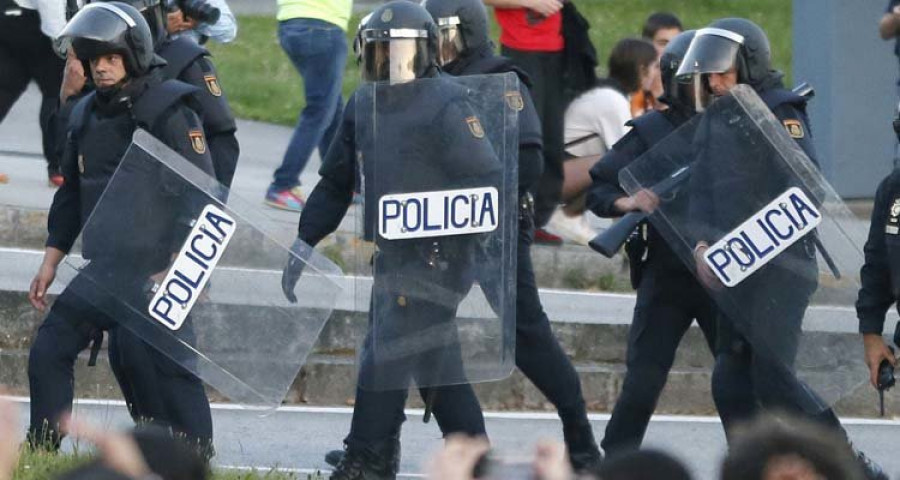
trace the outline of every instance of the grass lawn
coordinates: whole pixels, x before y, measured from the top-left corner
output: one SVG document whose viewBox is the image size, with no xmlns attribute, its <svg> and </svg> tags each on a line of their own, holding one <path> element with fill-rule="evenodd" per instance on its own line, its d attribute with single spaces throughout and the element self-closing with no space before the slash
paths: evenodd
<svg viewBox="0 0 900 480">
<path fill-rule="evenodd" d="M 241 117 L 293 126 L 303 105 L 302 81 L 277 42 L 277 23 L 274 17 L 240 16 L 240 33 L 234 42 L 226 45 L 211 43 L 210 48 L 214 54 L 221 78 L 221 82 L 237 115 Z M 652 12 L 662 10 L 674 12 L 681 18 L 687 28 L 699 28 L 717 18 L 732 16 L 746 17 L 760 24 L 768 33 L 772 42 L 774 62 L 777 67 L 790 75 L 791 55 L 791 2 L 784 0 L 577 0 L 580 11 L 591 23 L 591 35 L 601 60 L 601 70 L 605 70 L 606 57 L 617 40 L 629 36 L 639 36 L 643 21 Z M 351 93 L 358 81 L 358 72 L 352 51 L 349 56 L 343 84 L 345 97 Z M 348 34 L 348 42 L 360 19 L 358 14 L 351 21 L 351 30 Z M 495 23 L 493 34 L 495 41 L 498 35 Z"/>
<path fill-rule="evenodd" d="M 71 455 L 52 455 L 45 453 L 36 453 L 27 449 L 22 455 L 11 480 L 48 480 L 60 474 L 77 466 L 90 461 L 91 457 L 86 453 Z M 212 480 L 255 480 L 259 479 L 272 480 L 321 480 L 325 477 L 319 475 L 297 474 L 282 473 L 275 471 L 242 472 L 217 470 L 213 472 Z"/>
</svg>

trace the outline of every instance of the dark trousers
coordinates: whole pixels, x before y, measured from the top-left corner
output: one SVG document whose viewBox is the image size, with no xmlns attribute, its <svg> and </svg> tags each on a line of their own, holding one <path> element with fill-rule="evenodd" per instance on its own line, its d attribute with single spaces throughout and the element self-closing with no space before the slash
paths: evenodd
<svg viewBox="0 0 900 480">
<path fill-rule="evenodd" d="M 584 431 L 590 427 L 579 377 L 571 361 L 563 350 L 551 328 L 549 319 L 542 306 L 537 287 L 530 251 L 533 240 L 534 232 L 531 221 L 527 219 L 519 230 L 517 245 L 516 341 L 515 356 L 516 366 L 542 393 L 557 409 L 565 432 Z M 500 304 L 496 294 L 502 286 L 482 282 L 482 287 L 487 297 L 496 310 Z M 582 437 L 573 434 L 571 438 Z M 437 397 L 443 397 L 442 391 Z"/>
<path fill-rule="evenodd" d="M 132 417 L 136 423 L 151 423 L 165 427 L 197 447 L 200 452 L 207 456 L 212 456 L 213 429 L 209 402 L 202 381 L 185 369 L 152 347 L 126 328 L 116 328 L 116 335 L 110 339 L 110 364 L 118 381 Z M 186 322 L 184 328 L 190 325 Z"/>
<path fill-rule="evenodd" d="M 637 291 L 637 300 L 632 324 L 629 330 L 626 364 L 627 368 L 621 392 L 606 428 L 602 446 L 608 456 L 639 448 L 673 363 L 678 345 L 695 319 L 713 353 L 716 337 L 716 308 L 712 300 L 689 272 L 675 270 L 651 261 L 643 267 L 643 276 Z"/>
<path fill-rule="evenodd" d="M 52 116 L 56 110 L 65 66 L 65 61 L 58 57 L 53 50 L 50 39 L 40 31 L 40 18 L 35 10 L 22 9 L 22 16 L 3 15 L 0 11 L 0 123 L 4 120 L 13 105 L 25 90 L 29 82 L 35 80 L 43 96 L 39 117 L 42 134 L 42 148 L 50 170 L 57 171 L 59 167 L 59 160 L 56 153 L 56 130 Z"/>
<path fill-rule="evenodd" d="M 466 281 L 465 269 L 436 274 L 430 279 L 427 272 L 416 272 L 412 275 L 403 275 L 401 266 L 376 261 L 376 268 L 383 272 L 375 281 L 369 315 L 369 329 L 360 354 L 359 385 L 357 389 L 350 432 L 344 441 L 348 448 L 376 451 L 390 439 L 398 438 L 405 418 L 404 409 L 410 383 L 418 384 L 421 396 L 430 402 L 433 414 L 444 436 L 456 433 L 471 435 L 486 435 L 486 430 L 479 402 L 470 384 L 466 383 L 456 330 L 456 307 L 471 281 Z M 445 381 L 457 383 L 449 386 L 432 387 Z M 427 292 L 430 288 L 436 292 L 429 298 Z M 413 270 L 422 269 L 412 262 Z M 426 290 L 417 290 L 417 284 Z M 446 295 L 452 291 L 459 295 Z M 428 343 L 439 338 L 434 345 Z"/>
<path fill-rule="evenodd" d="M 819 395 L 797 377 L 794 366 L 802 336 L 802 323 L 810 298 L 817 288 L 818 270 L 811 253 L 802 256 L 803 243 L 798 243 L 793 249 L 793 257 L 783 252 L 782 257 L 792 260 L 786 267 L 764 270 L 745 280 L 742 286 L 749 292 L 756 292 L 755 298 L 738 299 L 738 304 L 743 306 L 743 314 L 739 321 L 720 315 L 716 363 L 712 383 L 713 395 L 727 435 L 730 439 L 734 426 L 749 419 L 764 410 L 782 411 L 808 418 L 844 433 L 835 413 Z"/>
<path fill-rule="evenodd" d="M 502 46 L 501 53 L 510 59 L 527 73 L 532 83 L 531 92 L 533 101 L 541 122 L 543 141 L 544 167 L 543 174 L 534 189 L 535 199 L 535 221 L 538 226 L 544 226 L 561 201 L 562 184 L 564 177 L 563 165 L 564 155 L 564 118 L 566 105 L 562 75 L 564 64 L 563 53 L 530 52 L 517 50 Z"/>
<path fill-rule="evenodd" d="M 565 353 L 551 328 L 549 319 L 543 309 L 539 295 L 530 252 L 534 231 L 529 227 L 520 229 L 517 250 L 516 343 L 515 357 L 517 367 L 541 392 L 557 409 L 565 431 L 589 425 L 580 379 L 571 361 Z"/>
<path fill-rule="evenodd" d="M 74 396 L 74 367 L 78 354 L 87 347 L 96 330 L 108 330 L 110 363 L 128 405 L 137 420 L 150 420 L 171 427 L 174 433 L 184 435 L 189 441 L 198 443 L 201 449 L 211 445 L 212 427 L 209 406 L 201 381 L 167 359 L 116 322 L 107 312 L 123 313 L 126 309 L 123 304 L 97 292 L 96 284 L 78 275 L 57 299 L 38 331 L 30 352 L 28 370 L 31 400 L 31 421 L 28 438 L 33 444 L 50 449 L 57 449 L 62 437 L 58 428 L 60 416 L 71 409 Z"/>
</svg>

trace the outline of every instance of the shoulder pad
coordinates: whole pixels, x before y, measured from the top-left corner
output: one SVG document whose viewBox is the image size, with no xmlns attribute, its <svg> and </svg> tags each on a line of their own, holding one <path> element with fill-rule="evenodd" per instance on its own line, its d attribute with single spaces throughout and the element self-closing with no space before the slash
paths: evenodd
<svg viewBox="0 0 900 480">
<path fill-rule="evenodd" d="M 87 119 L 91 112 L 91 106 L 97 91 L 92 91 L 79 99 L 78 99 L 71 112 L 68 125 L 68 131 L 76 136 L 80 136 L 84 127 L 87 123 Z"/>
<path fill-rule="evenodd" d="M 628 122 L 642 139 L 649 146 L 655 145 L 675 130 L 675 126 L 671 123 L 667 117 L 658 111 L 651 111 Z"/>
<path fill-rule="evenodd" d="M 186 37 L 178 37 L 178 38 L 168 41 L 161 46 L 157 54 L 166 60 L 167 64 L 162 70 L 164 79 L 174 79 L 180 76 L 181 72 L 194 62 L 197 58 L 210 55 L 206 49 Z"/>
<path fill-rule="evenodd" d="M 155 123 L 163 113 L 183 99 L 200 91 L 199 88 L 177 80 L 167 80 L 148 89 L 135 103 L 133 107 L 133 113 L 135 118 L 140 126 L 151 131 Z"/>
<path fill-rule="evenodd" d="M 532 84 L 530 78 L 526 72 L 512 62 L 509 58 L 497 55 L 493 55 L 479 60 L 472 65 L 474 71 L 465 73 L 469 74 L 482 73 L 486 74 L 511 72 L 516 73 L 522 83 L 531 88 Z"/>
<path fill-rule="evenodd" d="M 776 88 L 761 93 L 760 97 L 770 110 L 773 110 L 782 105 L 789 104 L 799 107 L 804 107 L 808 101 L 808 98 L 786 89 L 780 88 Z"/>
</svg>

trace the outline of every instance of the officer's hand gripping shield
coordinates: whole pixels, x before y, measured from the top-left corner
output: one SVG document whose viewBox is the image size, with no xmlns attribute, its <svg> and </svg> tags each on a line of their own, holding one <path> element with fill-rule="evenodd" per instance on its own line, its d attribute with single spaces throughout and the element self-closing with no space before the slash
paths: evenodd
<svg viewBox="0 0 900 480">
<path fill-rule="evenodd" d="M 855 217 L 794 139 L 810 134 L 798 121 L 779 121 L 750 87 L 739 86 L 634 162 L 620 173 L 621 186 L 631 195 L 648 194 L 659 202 L 649 219 L 715 300 L 722 314 L 719 350 L 753 356 L 752 380 L 765 406 L 818 413 L 865 383 L 869 373 L 863 362 L 854 308 L 867 226 Z"/>
<path fill-rule="evenodd" d="M 275 408 L 281 403 L 329 317 L 340 290 L 335 280 L 341 273 L 333 263 L 314 253 L 306 252 L 301 260 L 307 263 L 297 289 L 298 303 L 289 303 L 281 291 L 282 268 L 289 251 L 263 228 L 271 222 L 260 211 L 142 130 L 138 132 L 90 217 L 85 221 L 80 239 L 81 251 L 68 256 L 60 275 L 69 279 L 68 288 L 180 366 L 195 375 L 233 401 L 241 404 Z"/>
<path fill-rule="evenodd" d="M 366 390 L 386 390 L 480 382 L 506 378 L 514 368 L 518 142 L 517 113 L 523 107 L 515 74 L 468 77 L 422 79 L 400 84 L 375 83 L 364 85 L 355 93 L 357 158 L 364 204 L 358 233 L 375 247 L 371 251 L 359 250 L 358 269 L 372 274 L 358 277 L 358 310 L 369 312 L 370 329 L 359 352 L 359 385 Z"/>
</svg>

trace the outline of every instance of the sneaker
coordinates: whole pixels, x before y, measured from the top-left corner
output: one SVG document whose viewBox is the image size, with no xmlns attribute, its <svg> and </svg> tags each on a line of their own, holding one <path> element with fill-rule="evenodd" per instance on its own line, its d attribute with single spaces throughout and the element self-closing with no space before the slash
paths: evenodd
<svg viewBox="0 0 900 480">
<path fill-rule="evenodd" d="M 306 204 L 302 197 L 297 195 L 295 191 L 299 192 L 299 187 L 295 187 L 292 189 L 280 190 L 276 190 L 270 187 L 266 194 L 264 203 L 269 206 L 279 209 L 300 212 Z"/>
<path fill-rule="evenodd" d="M 554 235 L 548 232 L 543 228 L 539 228 L 535 230 L 534 241 L 536 244 L 557 246 L 562 245 L 563 241 L 561 237 Z"/>
<path fill-rule="evenodd" d="M 557 209 L 552 215 L 545 228 L 547 231 L 573 243 L 585 246 L 596 236 L 596 232 L 589 227 L 587 217 L 583 215 L 572 216 L 566 215 L 562 209 Z"/>
</svg>

